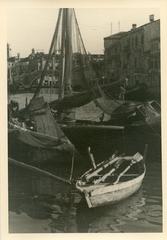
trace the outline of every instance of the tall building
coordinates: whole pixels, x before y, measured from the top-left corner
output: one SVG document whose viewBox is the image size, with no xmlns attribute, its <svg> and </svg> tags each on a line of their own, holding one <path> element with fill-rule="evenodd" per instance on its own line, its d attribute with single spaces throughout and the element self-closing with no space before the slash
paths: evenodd
<svg viewBox="0 0 167 240">
<path fill-rule="evenodd" d="M 137 85 L 142 83 L 146 84 L 149 88 L 150 93 L 156 98 L 160 99 L 160 20 L 154 20 L 154 15 L 149 15 L 149 22 L 141 26 L 137 27 L 137 24 L 132 24 L 132 30 L 125 32 L 120 32 L 104 38 L 105 58 L 105 73 L 106 77 L 109 81 L 124 80 L 128 80 L 128 86 L 131 87 L 137 86 Z"/>
</svg>

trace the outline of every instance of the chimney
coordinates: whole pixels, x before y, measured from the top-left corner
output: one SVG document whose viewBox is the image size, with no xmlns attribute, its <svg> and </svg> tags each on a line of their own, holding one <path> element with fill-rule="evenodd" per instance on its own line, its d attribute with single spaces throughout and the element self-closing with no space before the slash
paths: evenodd
<svg viewBox="0 0 167 240">
<path fill-rule="evenodd" d="M 152 22 L 154 21 L 154 14 L 150 14 L 152 15 L 149 15 L 149 21 Z"/>
<path fill-rule="evenodd" d="M 135 30 L 137 26 L 137 24 L 132 24 L 132 30 Z"/>
<path fill-rule="evenodd" d="M 20 58 L 20 53 L 17 53 L 17 57 L 19 61 Z"/>
</svg>

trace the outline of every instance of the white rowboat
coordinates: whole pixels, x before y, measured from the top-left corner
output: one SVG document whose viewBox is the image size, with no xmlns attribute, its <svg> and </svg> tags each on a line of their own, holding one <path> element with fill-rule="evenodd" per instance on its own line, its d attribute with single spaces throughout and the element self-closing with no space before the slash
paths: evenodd
<svg viewBox="0 0 167 240">
<path fill-rule="evenodd" d="M 91 169 L 82 175 L 80 179 L 76 183 L 76 187 L 80 192 L 84 193 L 84 194 L 88 207 L 91 208 L 97 207 L 105 205 L 112 204 L 116 203 L 126 198 L 127 198 L 133 194 L 138 191 L 142 184 L 146 171 L 145 165 L 142 157 L 137 163 L 133 161 L 134 154 L 131 158 L 130 163 L 121 173 L 116 173 L 120 168 L 121 164 L 115 171 L 113 166 L 116 162 L 108 166 L 109 170 L 108 172 L 111 172 L 111 175 L 105 172 L 106 177 L 105 181 L 95 180 L 90 181 L 86 181 L 88 175 L 91 176 L 93 171 L 99 171 Z M 95 177 L 99 179 L 104 179 L 103 173 L 102 176 L 97 174 Z M 126 158 L 130 158 L 130 157 L 122 157 L 122 159 Z M 100 166 L 104 166 L 103 162 Z M 117 180 L 113 180 L 114 177 Z M 119 156 L 119 161 L 121 158 Z M 104 171 L 104 167 L 103 169 L 102 171 Z"/>
</svg>

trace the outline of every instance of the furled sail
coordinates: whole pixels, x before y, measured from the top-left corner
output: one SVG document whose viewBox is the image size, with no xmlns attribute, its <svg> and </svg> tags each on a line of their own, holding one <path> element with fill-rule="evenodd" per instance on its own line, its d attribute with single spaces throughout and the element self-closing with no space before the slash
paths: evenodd
<svg viewBox="0 0 167 240">
<path fill-rule="evenodd" d="M 58 18 L 56 28 L 54 33 L 47 60 L 44 67 L 40 80 L 39 84 L 34 94 L 33 99 L 40 94 L 45 76 L 48 68 L 51 63 L 54 70 L 55 77 L 57 81 L 58 93 L 58 99 L 55 98 L 51 103 L 51 108 L 57 108 L 57 106 L 61 107 L 62 109 L 65 104 L 65 108 L 71 107 L 75 107 L 80 106 L 86 103 L 92 99 L 92 93 L 88 92 L 87 91 L 92 83 L 95 79 L 95 74 L 92 70 L 89 63 L 89 57 L 86 51 L 82 38 L 76 17 L 74 9 L 69 9 L 65 8 L 59 10 Z"/>
<path fill-rule="evenodd" d="M 46 75 L 47 69 L 50 63 L 54 64 L 54 73 L 57 80 L 58 94 L 57 99 L 55 94 L 55 99 L 49 101 L 50 107 L 60 112 L 66 111 L 66 110 L 82 106 L 94 100 L 97 106 L 105 113 L 109 115 L 117 108 L 122 105 L 122 101 L 116 101 L 113 99 L 108 98 L 100 86 L 98 86 L 96 77 L 94 72 L 91 66 L 89 57 L 86 51 L 82 38 L 74 9 L 68 9 L 64 8 L 59 10 L 58 18 L 56 28 L 54 33 L 47 60 L 44 67 L 39 84 L 34 94 L 33 99 L 40 94 L 45 75 Z"/>
</svg>

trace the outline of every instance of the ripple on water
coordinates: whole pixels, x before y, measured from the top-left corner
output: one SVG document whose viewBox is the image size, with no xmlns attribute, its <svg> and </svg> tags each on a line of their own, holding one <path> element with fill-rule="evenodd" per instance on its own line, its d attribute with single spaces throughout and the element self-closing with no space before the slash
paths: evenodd
<svg viewBox="0 0 167 240">
<path fill-rule="evenodd" d="M 156 162 L 151 160 L 147 162 L 147 173 L 143 183 L 143 187 L 133 196 L 115 205 L 94 209 L 88 209 L 87 204 L 80 204 L 81 197 L 78 193 L 75 198 L 72 196 L 73 192 L 66 194 L 61 194 L 58 189 L 62 190 L 62 187 L 55 186 L 55 182 L 53 182 L 49 179 L 39 180 L 37 176 L 35 178 L 42 184 L 37 184 L 39 197 L 35 200 L 31 198 L 34 196 L 28 196 L 32 193 L 34 194 L 35 188 L 31 189 L 34 185 L 34 179 L 31 185 L 31 182 L 29 174 L 27 174 L 27 179 L 23 178 L 20 171 L 18 174 L 20 177 L 13 186 L 13 194 L 21 193 L 22 190 L 27 191 L 29 195 L 25 194 L 20 200 L 10 195 L 10 211 L 9 220 L 10 232 L 20 233 L 21 232 L 30 232 L 28 233 L 37 232 L 50 232 L 54 233 L 63 232 L 138 232 L 162 232 L 162 203 L 161 180 L 161 172 L 160 159 L 156 159 Z M 57 190 L 57 193 L 51 199 L 39 195 L 44 192 L 46 193 L 46 189 L 50 193 Z M 25 102 L 25 95 L 22 95 L 22 106 Z M 15 99 L 21 99 L 21 97 L 15 96 Z M 25 184 L 21 184 L 23 179 L 25 179 L 24 183 Z M 13 178 L 10 184 L 14 183 Z M 27 188 L 22 186 L 27 184 Z M 21 186 L 19 191 L 19 184 L 21 185 Z"/>
</svg>

